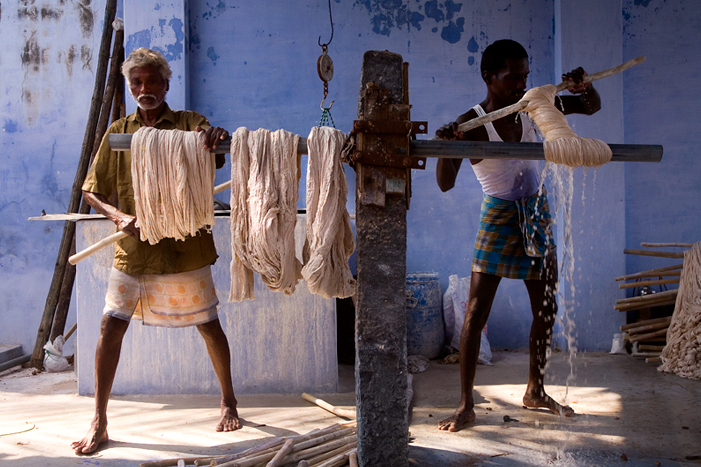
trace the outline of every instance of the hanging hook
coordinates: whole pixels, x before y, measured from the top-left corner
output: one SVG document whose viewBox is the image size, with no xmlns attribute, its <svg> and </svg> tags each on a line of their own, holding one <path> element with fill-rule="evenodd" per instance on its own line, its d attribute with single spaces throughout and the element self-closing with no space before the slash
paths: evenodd
<svg viewBox="0 0 701 467">
<path fill-rule="evenodd" d="M 326 99 L 326 97 L 325 95 L 321 102 L 320 106 L 321 110 L 330 110 L 333 105 L 335 101 L 332 101 L 328 108 L 325 109 L 323 106 L 324 103 Z"/>
<path fill-rule="evenodd" d="M 328 42 L 324 44 L 321 44 L 321 36 L 318 37 L 318 45 L 323 48 L 325 49 L 331 42 L 333 38 L 334 32 L 334 28 L 332 16 L 331 5 L 331 0 L 328 1 L 328 2 L 331 31 L 331 36 Z"/>
</svg>

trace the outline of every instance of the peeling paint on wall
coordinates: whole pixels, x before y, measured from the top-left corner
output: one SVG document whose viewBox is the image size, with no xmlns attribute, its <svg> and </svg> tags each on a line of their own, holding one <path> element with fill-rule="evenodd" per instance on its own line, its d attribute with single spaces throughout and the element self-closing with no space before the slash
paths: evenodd
<svg viewBox="0 0 701 467">
<path fill-rule="evenodd" d="M 409 0 L 405 2 L 401 0 L 355 0 L 354 6 L 364 7 L 370 16 L 373 33 L 382 35 L 389 36 L 392 30 L 411 29 L 421 30 L 423 23 L 428 20 L 445 25 L 441 28 L 435 26 L 431 28 L 431 33 L 440 33 L 440 37 L 448 43 L 454 44 L 460 41 L 464 32 L 465 18 L 454 16 L 462 10 L 463 3 L 457 3 L 451 0 L 442 1 L 436 0 L 430 0 L 422 3 L 418 0 L 413 1 Z"/>
<path fill-rule="evenodd" d="M 158 26 L 138 31 L 129 35 L 126 42 L 126 51 L 128 53 L 140 47 L 144 47 L 159 51 L 169 62 L 182 59 L 182 55 L 184 50 L 184 25 L 181 19 L 173 17 L 169 22 L 164 19 L 159 19 Z M 168 44 L 164 47 L 153 46 L 152 43 L 158 37 L 172 38 L 173 42 Z M 165 28 L 167 24 L 170 28 Z"/>
</svg>

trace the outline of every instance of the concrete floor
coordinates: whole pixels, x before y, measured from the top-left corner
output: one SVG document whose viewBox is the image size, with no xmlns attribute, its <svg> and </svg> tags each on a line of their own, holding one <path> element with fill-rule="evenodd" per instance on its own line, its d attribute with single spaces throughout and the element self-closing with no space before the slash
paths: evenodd
<svg viewBox="0 0 701 467">
<path fill-rule="evenodd" d="M 548 392 L 559 401 L 564 400 L 578 412 L 574 419 L 562 419 L 544 412 L 524 409 L 519 402 L 524 392 L 528 354 L 521 352 L 494 352 L 493 366 L 479 366 L 477 376 L 477 423 L 456 434 L 437 431 L 436 422 L 451 414 L 459 399 L 459 373 L 457 365 L 440 365 L 433 361 L 426 372 L 415 375 L 410 452 L 411 464 L 423 466 L 688 466 L 701 465 L 701 382 L 656 372 L 655 366 L 629 356 L 594 353 L 576 355 L 571 367 L 568 354 L 554 353 L 547 372 Z M 77 396 L 74 372 L 32 375 L 31 369 L 13 369 L 0 374 L 0 464 L 16 467 L 94 465 L 110 467 L 135 466 L 147 460 L 228 454 L 258 443 L 262 438 L 301 433 L 333 424 L 341 420 L 294 395 L 242 395 L 238 397 L 244 428 L 234 433 L 218 433 L 213 430 L 218 414 L 218 398 L 213 396 L 114 396 L 109 407 L 111 441 L 106 448 L 91 456 L 74 456 L 68 444 L 84 435 L 92 416 L 93 398 Z M 337 406 L 354 405 L 352 367 L 340 367 L 341 393 L 317 395 Z M 503 422 L 506 415 L 519 421 Z"/>
</svg>

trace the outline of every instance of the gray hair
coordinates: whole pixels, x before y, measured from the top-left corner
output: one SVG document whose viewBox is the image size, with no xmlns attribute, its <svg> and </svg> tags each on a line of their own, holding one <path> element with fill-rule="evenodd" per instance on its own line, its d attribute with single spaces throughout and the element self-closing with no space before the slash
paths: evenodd
<svg viewBox="0 0 701 467">
<path fill-rule="evenodd" d="M 130 82 L 130 72 L 134 67 L 151 66 L 156 67 L 163 78 L 164 82 L 168 83 L 172 73 L 168 63 L 160 52 L 142 47 L 132 51 L 122 65 L 122 72 L 129 86 Z"/>
</svg>

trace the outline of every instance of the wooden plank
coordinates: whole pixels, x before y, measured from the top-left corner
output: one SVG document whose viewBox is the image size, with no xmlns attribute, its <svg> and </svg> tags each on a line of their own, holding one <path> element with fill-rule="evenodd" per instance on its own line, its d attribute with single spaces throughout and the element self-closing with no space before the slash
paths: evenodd
<svg viewBox="0 0 701 467">
<path fill-rule="evenodd" d="M 650 277 L 656 277 L 670 275 L 680 275 L 680 272 L 665 274 L 656 274 L 659 273 L 664 273 L 679 270 L 683 268 L 683 263 L 675 265 L 648 270 L 635 273 L 631 274 L 622 276 L 615 278 L 616 281 L 627 280 L 639 278 Z"/>
<path fill-rule="evenodd" d="M 624 254 L 659 257 L 670 258 L 684 258 L 684 252 L 664 252 L 648 250 L 632 249 L 624 249 Z"/>
<path fill-rule="evenodd" d="M 655 285 L 676 284 L 680 282 L 680 279 L 663 279 L 661 280 L 652 280 L 635 282 L 623 284 L 620 284 L 619 287 L 621 289 L 641 287 Z"/>
</svg>

